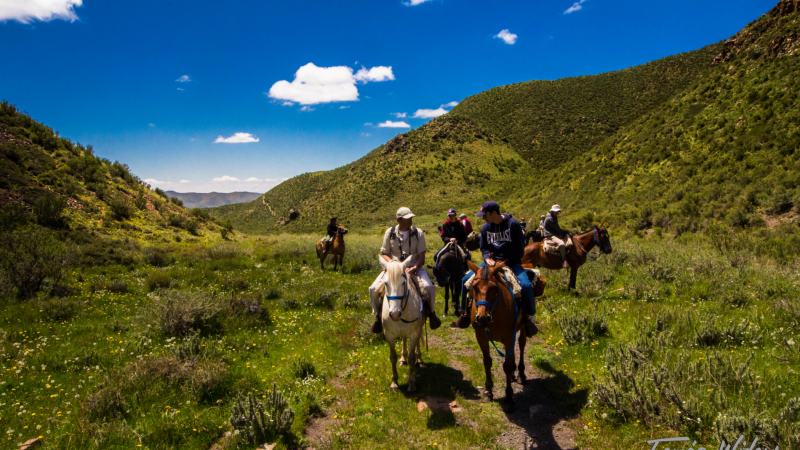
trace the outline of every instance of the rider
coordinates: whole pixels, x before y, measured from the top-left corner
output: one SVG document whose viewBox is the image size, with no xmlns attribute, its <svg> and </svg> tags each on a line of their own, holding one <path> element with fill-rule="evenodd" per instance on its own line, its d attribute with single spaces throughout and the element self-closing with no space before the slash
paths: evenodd
<svg viewBox="0 0 800 450">
<path fill-rule="evenodd" d="M 468 237 L 473 231 L 473 228 L 471 223 L 467 218 L 466 214 L 462 213 L 459 217 L 459 219 L 463 226 Z"/>
<path fill-rule="evenodd" d="M 566 257 L 566 252 L 567 250 L 565 241 L 569 238 L 569 232 L 565 231 L 559 226 L 557 217 L 561 211 L 560 206 L 556 204 L 552 206 L 543 222 L 544 238 L 550 240 L 557 246 L 563 261 L 563 267 L 566 268 L 570 267 Z"/>
<path fill-rule="evenodd" d="M 325 255 L 334 241 L 337 233 L 339 225 L 336 222 L 338 217 L 331 217 L 330 221 L 327 226 L 327 235 L 324 239 L 324 244 L 323 255 Z"/>
<path fill-rule="evenodd" d="M 459 246 L 464 247 L 467 238 L 467 234 L 462 223 L 457 220 L 456 211 L 453 207 L 448 210 L 448 219 L 444 222 L 440 228 L 440 232 L 441 238 L 444 244 L 435 254 L 433 260 L 437 263 L 439 255 L 446 245 L 450 243 L 457 243 Z"/>
<path fill-rule="evenodd" d="M 544 225 L 545 215 L 540 215 L 540 219 L 539 230 L 540 233 L 543 233 L 544 227 Z"/>
<path fill-rule="evenodd" d="M 428 302 L 423 302 L 423 306 L 427 311 L 430 322 L 431 329 L 436 329 L 441 325 L 441 321 L 435 314 L 435 307 L 436 287 L 431 281 L 424 268 L 426 245 L 423 232 L 412 225 L 412 218 L 415 216 L 408 207 L 401 207 L 396 214 L 398 224 L 387 229 L 384 235 L 380 257 L 387 261 L 404 261 L 408 256 L 414 265 L 406 269 L 407 274 L 418 276 L 419 285 L 427 294 Z M 380 295 L 384 282 L 385 272 L 381 272 L 369 289 L 370 298 L 375 316 L 375 321 L 370 327 L 370 331 L 374 333 L 382 333 L 381 313 L 383 302 Z"/>
<path fill-rule="evenodd" d="M 485 263 L 491 267 L 500 262 L 504 262 L 513 271 L 522 289 L 523 305 L 529 315 L 528 321 L 524 323 L 526 336 L 531 337 L 539 331 L 533 322 L 533 317 L 535 313 L 535 296 L 532 285 L 524 269 L 521 265 L 521 259 L 524 253 L 524 237 L 519 223 L 508 214 L 504 215 L 500 213 L 499 205 L 493 201 L 488 201 L 482 205 L 480 212 L 475 215 L 482 217 L 486 223 L 481 227 L 481 240 L 480 249 L 483 255 Z M 468 328 L 471 318 L 466 308 L 464 314 L 457 320 L 456 325 L 460 328 Z M 465 275 L 462 281 L 464 283 L 474 274 L 470 272 Z M 467 289 L 462 290 L 462 305 L 464 304 Z"/>
<path fill-rule="evenodd" d="M 527 228 L 527 224 L 524 217 L 522 217 L 520 223 L 519 223 L 524 235 L 525 232 Z"/>
</svg>

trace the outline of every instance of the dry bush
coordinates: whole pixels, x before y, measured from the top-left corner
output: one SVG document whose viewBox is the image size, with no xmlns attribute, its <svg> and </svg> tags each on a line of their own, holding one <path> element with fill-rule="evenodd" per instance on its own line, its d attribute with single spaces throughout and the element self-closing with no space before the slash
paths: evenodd
<svg viewBox="0 0 800 450">
<path fill-rule="evenodd" d="M 215 303 L 210 295 L 199 293 L 187 293 L 172 291 L 160 297 L 155 303 L 154 311 L 161 331 L 170 336 L 184 336 L 194 331 L 205 333 L 215 331 L 219 328 L 220 309 Z"/>
</svg>

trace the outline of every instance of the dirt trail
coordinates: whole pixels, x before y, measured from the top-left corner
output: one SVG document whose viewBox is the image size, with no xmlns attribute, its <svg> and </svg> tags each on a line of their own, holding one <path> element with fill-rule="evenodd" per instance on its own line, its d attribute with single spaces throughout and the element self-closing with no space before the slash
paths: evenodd
<svg viewBox="0 0 800 450">
<path fill-rule="evenodd" d="M 515 412 L 506 414 L 507 423 L 505 431 L 496 439 L 497 444 L 509 449 L 533 449 L 558 450 L 577 449 L 575 431 L 566 424 L 573 417 L 547 392 L 547 385 L 555 380 L 544 376 L 526 361 L 526 374 L 529 378 L 526 386 L 513 382 Z M 484 386 L 485 382 L 483 375 L 476 379 L 469 379 L 469 372 L 458 357 L 466 357 L 480 362 L 482 358 L 480 350 L 474 340 L 474 330 L 470 328 L 465 330 L 449 328 L 449 320 L 444 320 L 442 327 L 429 335 L 429 346 L 445 350 L 452 355 L 447 366 L 459 371 L 476 386 Z M 493 374 L 495 403 L 504 397 L 505 377 L 502 367 L 503 359 L 493 350 Z M 527 340 L 526 353 L 531 346 L 542 345 L 542 340 L 535 338 Z M 468 402 L 479 402 L 479 400 L 468 400 Z"/>
<path fill-rule="evenodd" d="M 271 214 L 274 215 L 274 214 L 273 210 L 272 210 L 270 205 L 265 200 L 263 196 L 262 198 L 262 204 L 266 205 L 268 208 Z"/>
</svg>

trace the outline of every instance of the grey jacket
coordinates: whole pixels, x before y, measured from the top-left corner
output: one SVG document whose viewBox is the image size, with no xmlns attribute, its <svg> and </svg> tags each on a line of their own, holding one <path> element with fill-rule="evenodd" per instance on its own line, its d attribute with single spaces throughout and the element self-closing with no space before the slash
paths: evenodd
<svg viewBox="0 0 800 450">
<path fill-rule="evenodd" d="M 553 236 L 563 239 L 568 233 L 559 226 L 558 222 L 557 217 L 548 212 L 544 221 L 544 237 L 547 238 Z"/>
</svg>

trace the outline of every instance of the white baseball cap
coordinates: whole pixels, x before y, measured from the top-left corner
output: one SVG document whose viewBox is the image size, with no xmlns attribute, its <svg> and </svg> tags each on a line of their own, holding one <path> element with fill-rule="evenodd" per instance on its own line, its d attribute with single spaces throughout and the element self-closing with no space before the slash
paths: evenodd
<svg viewBox="0 0 800 450">
<path fill-rule="evenodd" d="M 550 211 L 560 212 L 561 210 L 560 206 L 556 204 L 551 207 Z"/>
<path fill-rule="evenodd" d="M 408 207 L 402 207 L 400 208 L 399 208 L 396 214 L 397 218 L 409 219 L 415 216 Z"/>
</svg>

